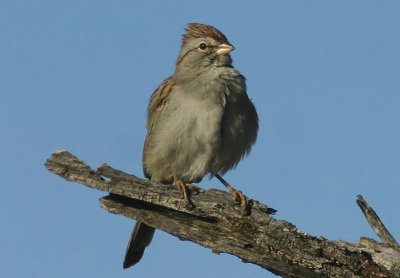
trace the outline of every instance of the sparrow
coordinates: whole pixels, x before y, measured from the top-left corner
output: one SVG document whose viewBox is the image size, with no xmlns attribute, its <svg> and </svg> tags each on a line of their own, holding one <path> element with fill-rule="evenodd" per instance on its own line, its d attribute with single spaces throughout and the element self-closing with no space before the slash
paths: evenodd
<svg viewBox="0 0 400 278">
<path fill-rule="evenodd" d="M 190 184 L 199 182 L 207 175 L 217 178 L 227 187 L 235 199 L 239 200 L 242 206 L 247 206 L 248 199 L 242 192 L 235 189 L 221 176 L 237 165 L 242 158 L 248 154 L 257 137 L 258 127 L 258 116 L 255 108 L 246 91 L 246 79 L 240 72 L 233 67 L 230 52 L 235 49 L 222 32 L 209 25 L 197 23 L 189 23 L 183 35 L 181 48 L 176 63 L 176 68 L 174 74 L 163 81 L 151 96 L 148 108 L 147 129 L 147 134 L 144 145 L 142 161 L 145 176 L 154 182 L 168 184 L 175 183 L 189 206 L 193 206 L 190 196 Z M 127 268 L 137 263 L 142 257 L 145 249 L 150 243 L 153 237 L 155 229 L 138 220 L 134 228 L 127 248 L 123 267 Z"/>
</svg>

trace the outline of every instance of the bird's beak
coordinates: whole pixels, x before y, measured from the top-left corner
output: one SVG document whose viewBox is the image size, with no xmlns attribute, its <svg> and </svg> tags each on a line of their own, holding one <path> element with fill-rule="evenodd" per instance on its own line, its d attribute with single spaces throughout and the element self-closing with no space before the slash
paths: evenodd
<svg viewBox="0 0 400 278">
<path fill-rule="evenodd" d="M 224 44 L 219 45 L 216 50 L 216 54 L 219 55 L 226 55 L 228 54 L 235 49 L 232 45 L 226 43 L 222 43 Z"/>
</svg>

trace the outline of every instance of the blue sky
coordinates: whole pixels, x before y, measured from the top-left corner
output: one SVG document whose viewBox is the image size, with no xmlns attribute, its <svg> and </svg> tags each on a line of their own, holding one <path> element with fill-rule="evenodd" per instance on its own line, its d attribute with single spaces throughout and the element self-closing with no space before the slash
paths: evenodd
<svg viewBox="0 0 400 278">
<path fill-rule="evenodd" d="M 0 245 L 0 277 L 175 277 L 246 277 L 275 277 L 257 266 L 243 263 L 231 255 L 216 255 L 209 250 L 158 231 L 142 261 L 132 269 L 122 270 L 122 262 L 125 248 L 134 221 L 107 213 L 99 207 L 98 199 L 105 194 L 63 180 L 47 171 L 43 165 L 52 152 L 65 148 L 95 168 L 105 162 L 116 168 L 141 176 L 141 153 L 145 132 L 146 110 L 149 97 L 162 80 L 172 74 L 184 27 L 189 22 L 207 23 L 220 29 L 237 49 L 232 53 L 235 67 L 247 77 L 248 91 L 260 115 L 260 130 L 258 140 L 252 152 L 237 168 L 226 175 L 226 179 L 249 196 L 278 210 L 276 218 L 290 221 L 303 231 L 318 236 L 355 242 L 362 236 L 376 238 L 355 202 L 357 194 L 362 194 L 378 213 L 392 234 L 400 240 L 399 200 L 400 196 L 400 1 L 231 1 L 159 1 L 1 1 L 0 6 L 0 101 L 1 136 L 0 147 L 2 186 Z M 218 181 L 205 179 L 200 186 L 222 188 Z"/>
</svg>

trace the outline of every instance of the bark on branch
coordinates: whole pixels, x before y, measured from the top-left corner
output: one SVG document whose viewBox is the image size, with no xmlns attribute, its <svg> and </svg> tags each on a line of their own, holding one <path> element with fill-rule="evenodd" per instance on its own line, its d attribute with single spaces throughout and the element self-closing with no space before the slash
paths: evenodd
<svg viewBox="0 0 400 278">
<path fill-rule="evenodd" d="M 270 214 L 276 211 L 252 199 L 250 215 L 244 216 L 240 206 L 235 204 L 228 193 L 216 189 L 206 190 L 199 189 L 191 195 L 195 208 L 190 210 L 185 206 L 185 201 L 181 199 L 175 186 L 158 184 L 116 170 L 105 164 L 94 170 L 77 158 L 66 151 L 57 151 L 46 161 L 46 167 L 66 180 L 76 182 L 103 191 L 108 191 L 109 195 L 100 199 L 101 206 L 109 212 L 142 221 L 149 225 L 174 235 L 183 240 L 188 240 L 212 249 L 216 253 L 227 253 L 237 256 L 245 262 L 253 263 L 283 277 L 384 277 L 400 278 L 400 247 L 393 238 L 380 243 L 368 238 L 361 238 L 359 243 L 350 243 L 342 241 L 331 241 L 324 238 L 310 235 L 299 230 L 289 222 L 274 219 Z"/>
</svg>

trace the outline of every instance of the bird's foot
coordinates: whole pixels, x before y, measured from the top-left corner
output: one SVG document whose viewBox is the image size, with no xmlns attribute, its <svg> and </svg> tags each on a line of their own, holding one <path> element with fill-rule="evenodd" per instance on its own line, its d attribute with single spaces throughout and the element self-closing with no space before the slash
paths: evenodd
<svg viewBox="0 0 400 278">
<path fill-rule="evenodd" d="M 242 191 L 237 190 L 232 186 L 218 174 L 216 174 L 217 179 L 221 181 L 220 182 L 224 184 L 231 194 L 233 200 L 236 202 L 240 203 L 241 208 L 242 208 L 245 215 L 251 214 L 250 213 L 250 208 L 249 200 L 242 192 Z"/>
<path fill-rule="evenodd" d="M 245 196 L 242 192 L 242 191 L 237 190 L 231 186 L 227 186 L 227 187 L 230 192 L 232 196 L 232 199 L 240 204 L 242 208 L 246 208 L 248 204 L 248 200 L 247 196 Z"/>
<path fill-rule="evenodd" d="M 188 184 L 183 181 L 175 174 L 174 173 L 173 178 L 175 183 L 177 187 L 182 199 L 185 199 L 187 207 L 190 210 L 194 208 L 194 205 L 191 199 L 190 198 L 191 190 L 194 186 L 192 184 Z"/>
<path fill-rule="evenodd" d="M 203 189 L 198 186 L 194 184 L 192 184 L 186 183 L 186 185 L 190 193 L 190 195 L 196 195 L 200 193 Z"/>
</svg>

